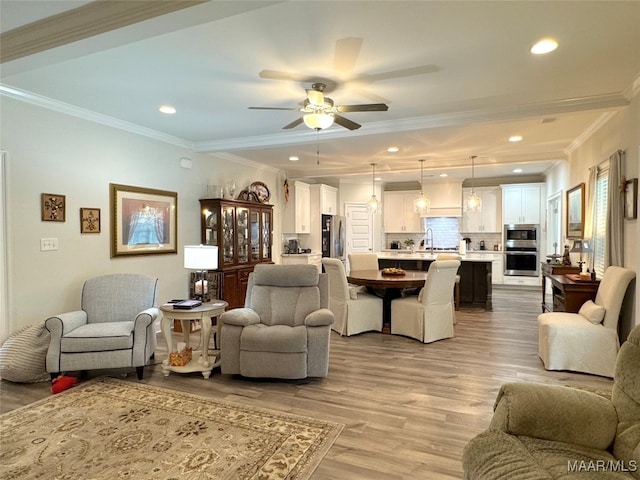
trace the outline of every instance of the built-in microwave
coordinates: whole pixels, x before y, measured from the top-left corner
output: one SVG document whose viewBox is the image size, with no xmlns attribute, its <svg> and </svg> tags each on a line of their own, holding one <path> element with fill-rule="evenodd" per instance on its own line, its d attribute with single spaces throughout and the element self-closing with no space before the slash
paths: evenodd
<svg viewBox="0 0 640 480">
<path fill-rule="evenodd" d="M 504 224 L 504 242 L 505 246 L 509 241 L 534 241 L 537 245 L 538 239 L 537 237 L 539 225 L 535 224 Z"/>
</svg>

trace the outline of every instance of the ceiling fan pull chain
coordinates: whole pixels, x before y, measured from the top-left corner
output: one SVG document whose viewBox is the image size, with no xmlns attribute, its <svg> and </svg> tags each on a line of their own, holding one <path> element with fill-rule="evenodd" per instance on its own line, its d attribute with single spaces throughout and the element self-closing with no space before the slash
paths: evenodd
<svg viewBox="0 0 640 480">
<path fill-rule="evenodd" d="M 319 133 L 320 129 L 316 129 L 317 135 L 317 152 L 316 150 L 317 158 L 317 165 L 319 165 Z"/>
</svg>

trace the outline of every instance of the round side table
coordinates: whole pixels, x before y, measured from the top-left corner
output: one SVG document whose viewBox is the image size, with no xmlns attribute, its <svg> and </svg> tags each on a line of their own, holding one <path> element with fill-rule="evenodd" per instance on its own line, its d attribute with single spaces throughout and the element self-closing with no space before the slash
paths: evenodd
<svg viewBox="0 0 640 480">
<path fill-rule="evenodd" d="M 211 318 L 220 316 L 226 310 L 228 303 L 222 300 L 214 300 L 191 309 L 176 309 L 170 304 L 164 304 L 159 309 L 164 313 L 161 322 L 161 329 L 166 341 L 168 350 L 167 357 L 162 363 L 163 376 L 169 376 L 170 372 L 182 373 L 195 372 L 201 372 L 204 378 L 209 378 L 212 369 L 220 365 L 220 350 L 213 350 L 214 355 L 209 357 L 209 343 L 211 335 Z M 173 350 L 172 327 L 174 320 L 180 320 L 182 328 L 185 346 L 189 346 L 190 328 L 190 322 L 199 321 L 201 326 L 201 341 L 199 345 L 201 350 L 192 351 L 192 360 L 184 366 L 171 366 L 170 361 L 170 355 Z M 216 333 L 216 344 L 219 339 L 219 332 Z M 220 322 L 216 322 L 218 330 Z"/>
</svg>

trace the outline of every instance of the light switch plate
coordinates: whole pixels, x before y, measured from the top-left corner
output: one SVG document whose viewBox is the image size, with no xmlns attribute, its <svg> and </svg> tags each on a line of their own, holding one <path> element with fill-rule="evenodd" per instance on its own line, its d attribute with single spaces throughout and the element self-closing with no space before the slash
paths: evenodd
<svg viewBox="0 0 640 480">
<path fill-rule="evenodd" d="M 58 250 L 59 246 L 58 245 L 58 238 L 41 238 L 40 241 L 40 250 L 43 251 L 53 251 Z"/>
</svg>

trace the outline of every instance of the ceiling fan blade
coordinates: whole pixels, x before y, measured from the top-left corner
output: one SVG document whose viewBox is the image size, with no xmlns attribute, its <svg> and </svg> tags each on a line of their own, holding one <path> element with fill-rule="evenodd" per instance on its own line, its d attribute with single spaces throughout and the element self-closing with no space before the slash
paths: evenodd
<svg viewBox="0 0 640 480">
<path fill-rule="evenodd" d="M 322 107 L 324 104 L 324 94 L 320 91 L 312 89 L 306 89 L 307 96 L 310 104 L 318 107 Z"/>
<path fill-rule="evenodd" d="M 361 127 L 361 125 L 348 119 L 337 114 L 335 114 L 334 117 L 334 122 L 350 130 L 355 130 Z"/>
<path fill-rule="evenodd" d="M 388 111 L 388 106 L 383 103 L 377 103 L 375 104 L 368 104 L 346 105 L 341 105 L 335 108 L 340 112 L 352 112 L 375 111 Z"/>
<path fill-rule="evenodd" d="M 316 78 L 305 75 L 295 73 L 291 72 L 287 72 L 271 70 L 263 70 L 259 72 L 259 77 L 261 78 L 279 80 L 284 80 L 300 82 L 305 83 L 310 83 L 314 82 Z"/>
<path fill-rule="evenodd" d="M 273 107 L 247 107 L 250 109 L 254 109 L 273 110 L 301 110 L 298 108 L 293 108 Z"/>
<path fill-rule="evenodd" d="M 437 72 L 441 69 L 436 65 L 423 65 L 414 67 L 413 67 L 374 74 L 360 74 L 353 80 L 366 83 L 372 83 L 378 81 L 412 76 Z"/>
<path fill-rule="evenodd" d="M 359 37 L 347 37 L 336 40 L 334 59 L 334 66 L 335 70 L 345 73 L 351 73 L 355 68 L 356 63 L 363 41 L 363 39 Z"/>
<path fill-rule="evenodd" d="M 299 118 L 294 121 L 284 126 L 283 129 L 289 129 L 294 128 L 299 125 L 303 122 L 303 118 Z"/>
</svg>

